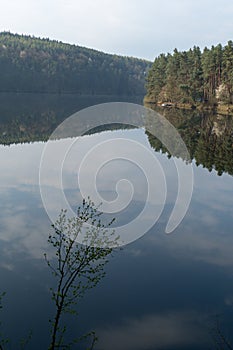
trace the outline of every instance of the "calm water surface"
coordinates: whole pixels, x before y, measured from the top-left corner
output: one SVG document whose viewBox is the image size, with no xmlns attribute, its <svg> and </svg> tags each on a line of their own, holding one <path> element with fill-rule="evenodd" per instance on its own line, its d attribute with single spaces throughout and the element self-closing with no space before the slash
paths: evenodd
<svg viewBox="0 0 233 350">
<path fill-rule="evenodd" d="M 161 144 L 143 129 L 120 129 L 97 132 L 82 137 L 78 151 L 85 152 L 91 146 L 110 139 L 123 138 L 138 141 L 154 152 L 165 172 L 168 189 L 166 205 L 159 220 L 146 235 L 116 253 L 107 266 L 107 275 L 95 289 L 90 290 L 78 305 L 78 317 L 69 316 L 66 321 L 69 326 L 69 334 L 81 335 L 90 330 L 95 330 L 99 339 L 95 349 L 151 350 L 156 349 L 215 349 L 211 334 L 218 314 L 222 332 L 233 343 L 233 195 L 233 169 L 232 150 L 233 120 L 229 117 L 217 116 L 172 110 L 161 110 L 164 115 L 176 126 L 186 143 L 192 158 L 194 174 L 194 189 L 191 204 L 183 221 L 171 235 L 166 235 L 164 231 L 176 197 L 177 177 L 173 161 Z M 28 345 L 28 349 L 47 349 L 49 340 L 49 318 L 53 317 L 54 308 L 50 298 L 49 289 L 55 283 L 44 261 L 43 254 L 51 252 L 47 242 L 48 235 L 51 231 L 51 223 L 43 207 L 39 187 L 39 168 L 41 155 L 47 138 L 60 121 L 79 109 L 98 103 L 111 101 L 111 97 L 94 99 L 66 96 L 16 96 L 2 95 L 0 108 L 1 156 L 0 191 L 0 289 L 6 292 L 1 313 L 2 330 L 11 340 L 8 349 L 17 349 L 21 338 L 26 337 L 32 329 L 32 338 Z M 120 223 L 126 223 L 137 215 L 143 208 L 146 198 L 147 185 L 144 175 L 134 164 L 119 159 L 103 168 L 97 179 L 97 186 L 104 199 L 111 200 L 116 196 L 115 183 L 122 178 L 128 178 L 134 186 L 132 203 L 116 217 Z M 64 178 L 64 188 L 68 201 L 73 204 L 81 200 L 74 168 Z M 47 181 L 53 186 L 52 171 Z M 65 140 L 55 141 L 62 144 Z"/>
</svg>

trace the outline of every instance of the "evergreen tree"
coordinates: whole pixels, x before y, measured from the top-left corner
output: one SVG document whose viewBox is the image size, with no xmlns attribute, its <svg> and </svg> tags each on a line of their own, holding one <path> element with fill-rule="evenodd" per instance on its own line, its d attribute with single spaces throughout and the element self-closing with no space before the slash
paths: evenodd
<svg viewBox="0 0 233 350">
<path fill-rule="evenodd" d="M 180 52 L 175 48 L 173 54 L 161 55 L 156 58 L 149 72 L 146 85 L 147 93 L 145 101 L 158 102 L 188 103 L 192 105 L 201 102 L 206 102 L 210 105 L 215 105 L 218 103 L 224 103 L 233 104 L 233 42 L 229 41 L 227 45 L 223 48 L 221 44 L 210 48 L 205 47 L 202 53 L 199 47 L 195 46 L 188 51 Z"/>
</svg>

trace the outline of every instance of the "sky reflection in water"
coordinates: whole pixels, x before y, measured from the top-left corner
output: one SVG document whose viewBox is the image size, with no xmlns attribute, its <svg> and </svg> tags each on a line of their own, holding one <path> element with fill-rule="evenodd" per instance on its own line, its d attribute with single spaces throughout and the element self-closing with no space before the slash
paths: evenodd
<svg viewBox="0 0 233 350">
<path fill-rule="evenodd" d="M 187 349 L 200 349 L 207 348 L 211 342 L 209 332 L 214 313 L 222 314 L 224 331 L 231 337 L 232 330 L 230 325 L 233 319 L 233 256 L 232 252 L 233 242 L 232 230 L 233 212 L 233 181 L 230 175 L 224 174 L 220 177 L 213 171 L 194 166 L 194 190 L 192 200 L 187 214 L 179 227 L 169 236 L 164 234 L 165 226 L 174 203 L 176 192 L 174 184 L 177 180 L 173 163 L 165 155 L 158 152 L 157 157 L 165 172 L 168 190 L 167 204 L 158 222 L 145 236 L 116 253 L 107 268 L 107 276 L 96 289 L 89 292 L 79 306 L 79 318 L 69 323 L 70 328 L 81 333 L 87 330 L 96 329 L 99 339 L 96 349 Z M 32 327 L 34 332 L 32 343 L 34 349 L 47 348 L 48 319 L 52 313 L 49 296 L 49 287 L 52 283 L 50 274 L 43 260 L 43 253 L 48 251 L 47 236 L 51 229 L 49 220 L 44 210 L 39 193 L 38 177 L 39 163 L 44 144 L 38 141 L 32 144 L 12 145 L 8 147 L 0 146 L 2 169 L 0 176 L 1 189 L 0 218 L 1 238 L 0 271 L 1 289 L 7 292 L 2 318 L 13 343 Z M 113 198 L 116 194 L 114 185 L 119 173 L 119 178 L 126 175 L 135 184 L 133 201 L 126 210 L 121 212 L 118 219 L 123 223 L 135 216 L 143 207 L 147 185 L 142 173 L 131 164 L 125 164 L 119 160 L 110 167 L 103 169 L 97 180 L 98 187 L 106 199 Z M 149 147 L 148 139 L 142 130 L 111 131 L 84 137 L 79 146 L 80 155 L 92 143 L 112 137 L 131 137 L 142 142 Z M 77 189 L 77 166 L 70 162 L 70 171 L 63 175 L 63 184 L 68 199 L 74 206 L 81 197 Z M 51 170 L 48 174 L 48 185 L 54 186 L 51 163 Z M 112 191 L 106 192 L 106 180 Z M 116 174 L 117 168 L 121 171 Z"/>
</svg>

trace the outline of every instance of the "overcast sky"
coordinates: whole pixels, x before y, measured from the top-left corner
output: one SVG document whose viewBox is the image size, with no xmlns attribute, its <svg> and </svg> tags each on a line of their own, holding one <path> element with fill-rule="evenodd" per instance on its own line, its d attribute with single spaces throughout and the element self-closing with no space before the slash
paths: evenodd
<svg viewBox="0 0 233 350">
<path fill-rule="evenodd" d="M 181 50 L 185 50 L 195 45 L 202 47 L 219 43 L 226 44 L 228 40 L 233 39 L 233 0 L 227 0 L 114 0 L 4 0 L 0 0 L 0 31 L 8 30 L 14 33 L 20 33 L 60 40 L 66 42 L 97 49 L 106 52 L 146 58 L 152 60 L 159 54 L 163 52 L 172 52 L 175 47 Z"/>
</svg>

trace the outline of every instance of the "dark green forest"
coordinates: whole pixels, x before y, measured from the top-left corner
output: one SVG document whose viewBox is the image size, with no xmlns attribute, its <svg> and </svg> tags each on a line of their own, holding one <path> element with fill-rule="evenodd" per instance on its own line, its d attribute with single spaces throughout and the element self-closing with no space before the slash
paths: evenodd
<svg viewBox="0 0 233 350">
<path fill-rule="evenodd" d="M 230 40 L 224 48 L 221 44 L 207 48 L 206 46 L 202 52 L 199 47 L 194 46 L 191 50 L 179 52 L 176 48 L 172 54 L 162 54 L 156 58 L 148 74 L 146 86 L 147 92 L 145 101 L 156 103 L 168 102 L 175 103 L 186 103 L 194 106 L 200 103 L 205 103 L 210 105 L 229 104 L 233 104 L 233 42 Z"/>
<path fill-rule="evenodd" d="M 37 38 L 25 35 L 12 34 L 8 32 L 1 32 L 0 37 L 0 92 L 21 92 L 74 93 L 96 95 L 104 94 L 127 95 L 145 95 L 145 77 L 151 64 L 149 61 L 138 59 L 137 58 L 106 54 L 98 51 L 74 45 L 67 44 L 53 40 Z"/>
</svg>

